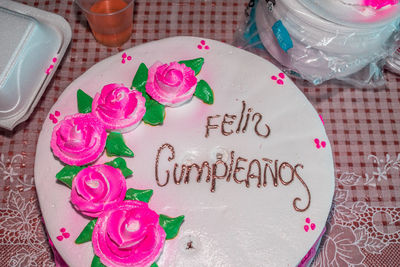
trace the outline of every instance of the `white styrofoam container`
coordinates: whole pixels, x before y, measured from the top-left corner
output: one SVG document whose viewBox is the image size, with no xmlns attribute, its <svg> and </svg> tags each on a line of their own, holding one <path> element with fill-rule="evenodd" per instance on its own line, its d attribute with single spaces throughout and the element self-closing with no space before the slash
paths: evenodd
<svg viewBox="0 0 400 267">
<path fill-rule="evenodd" d="M 71 39 L 71 30 L 70 26 L 66 20 L 60 16 L 49 12 L 8 0 L 0 0 L 0 127 L 11 130 L 18 124 L 26 120 L 31 114 L 51 79 L 61 60 L 66 50 Z"/>
</svg>

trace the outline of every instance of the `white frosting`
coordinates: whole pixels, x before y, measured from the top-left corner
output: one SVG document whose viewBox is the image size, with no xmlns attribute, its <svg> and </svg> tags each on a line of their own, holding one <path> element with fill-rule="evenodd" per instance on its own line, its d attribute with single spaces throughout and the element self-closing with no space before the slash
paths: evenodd
<svg viewBox="0 0 400 267">
<path fill-rule="evenodd" d="M 175 108 L 167 108 L 164 126 L 150 126 L 143 123 L 135 130 L 124 135 L 125 141 L 135 154 L 134 158 L 127 159 L 127 166 L 133 170 L 133 176 L 127 180 L 127 188 L 153 189 L 154 193 L 149 203 L 149 207 L 159 213 L 174 217 L 185 214 L 185 220 L 177 237 L 167 241 L 157 265 L 165 266 L 295 266 L 309 250 L 324 228 L 331 205 L 334 189 L 334 172 L 331 148 L 319 116 L 303 94 L 286 76 L 280 86 L 271 76 L 279 77 L 280 70 L 265 60 L 247 52 L 219 42 L 207 40 L 208 50 L 196 48 L 202 39 L 191 37 L 175 37 L 141 45 L 123 52 L 134 59 L 126 64 L 121 64 L 122 52 L 97 64 L 72 83 L 63 93 L 50 112 L 60 111 L 62 117 L 77 112 L 76 101 L 76 90 L 80 88 L 93 97 L 103 85 L 116 82 L 130 86 L 133 77 L 142 61 L 149 67 L 157 60 L 165 63 L 203 57 L 205 62 L 198 78 L 206 81 L 213 88 L 215 100 L 214 105 L 207 105 L 195 98 L 185 105 Z M 73 242 L 89 221 L 74 210 L 69 202 L 70 189 L 56 181 L 55 174 L 64 167 L 53 155 L 50 149 L 50 137 L 54 125 L 51 120 L 46 120 L 38 142 L 35 166 L 35 180 L 42 213 L 50 236 L 61 255 L 70 266 L 90 266 L 93 256 L 92 243 L 77 245 Z M 206 182 L 204 175 L 201 182 L 197 183 L 193 174 L 189 183 L 174 184 L 172 176 L 166 186 L 160 188 L 155 179 L 155 162 L 158 150 L 166 142 L 175 149 L 175 158 L 169 163 L 170 149 L 162 150 L 158 166 L 160 183 L 165 183 L 165 170 L 173 171 L 173 164 L 196 163 L 200 165 L 204 160 L 212 164 L 219 158 L 230 165 L 231 151 L 235 151 L 234 158 L 246 158 L 248 162 L 240 161 L 239 166 L 246 168 L 237 173 L 238 180 L 246 177 L 249 162 L 256 158 L 264 166 L 266 158 L 280 163 L 301 164 L 305 167 L 296 169 L 310 191 L 311 198 L 309 208 L 303 212 L 296 211 L 293 206 L 294 198 L 302 198 L 297 202 L 298 208 L 306 208 L 308 201 L 308 195 L 304 185 L 297 178 L 285 187 L 279 180 L 276 188 L 269 175 L 266 187 L 257 188 L 257 179 L 250 179 L 250 187 L 235 182 L 232 177 L 229 182 L 216 180 L 215 192 L 211 192 L 211 182 Z M 252 107 L 251 116 L 258 111 L 262 117 L 257 129 L 260 135 L 266 133 L 265 123 L 271 128 L 268 138 L 260 137 L 254 129 L 258 116 L 248 122 L 247 132 L 236 132 L 243 106 L 242 100 L 246 102 L 246 110 Z M 233 125 L 225 124 L 226 131 L 234 130 L 230 136 L 221 135 L 221 124 L 225 114 L 237 115 Z M 63 226 L 71 234 L 71 238 L 60 241 L 56 238 Z M 207 116 L 222 116 L 210 119 L 210 124 L 220 125 L 218 129 L 210 129 L 206 139 Z M 304 231 L 307 217 L 315 224 L 315 230 Z M 326 143 L 326 147 L 318 149 L 314 142 L 315 137 Z M 291 180 L 287 168 L 282 171 L 285 181 Z M 112 160 L 104 154 L 98 163 Z M 220 164 L 216 175 L 224 174 Z M 245 112 L 241 128 L 243 128 L 246 116 Z M 252 172 L 257 169 L 253 163 Z"/>
</svg>

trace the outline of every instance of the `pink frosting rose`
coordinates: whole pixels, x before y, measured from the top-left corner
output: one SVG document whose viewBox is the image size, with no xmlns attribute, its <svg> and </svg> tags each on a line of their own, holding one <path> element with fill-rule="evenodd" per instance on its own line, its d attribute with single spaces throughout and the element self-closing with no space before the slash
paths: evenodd
<svg viewBox="0 0 400 267">
<path fill-rule="evenodd" d="M 52 133 L 51 144 L 50 144 L 54 154 L 56 156 L 63 162 L 70 165 L 76 165 L 78 166 L 90 163 L 96 160 L 103 152 L 105 147 L 107 135 L 106 131 L 102 123 L 95 117 L 91 114 L 76 114 L 71 116 L 67 116 L 55 126 Z"/>
<path fill-rule="evenodd" d="M 388 5 L 394 5 L 398 4 L 398 0 L 364 0 L 364 4 L 367 6 L 370 6 L 375 8 L 376 9 L 380 9 Z"/>
<path fill-rule="evenodd" d="M 123 201 L 127 190 L 126 182 L 125 178 L 120 170 L 116 168 L 102 164 L 100 165 L 90 166 L 80 171 L 74 178 L 72 183 L 71 202 L 77 210 L 81 212 L 81 213 L 90 217 L 97 217 L 108 207 L 112 205 Z"/>
<path fill-rule="evenodd" d="M 131 90 L 122 84 L 109 84 L 104 86 L 100 94 L 98 92 L 95 96 L 92 105 L 92 112 L 105 126 L 106 130 L 117 130 L 121 132 L 127 132 L 134 129 L 141 121 L 146 111 L 145 102 L 146 101 L 141 92 L 135 90 Z"/>
<path fill-rule="evenodd" d="M 174 62 L 167 64 L 162 64 L 161 62 L 157 62 L 149 68 L 148 75 L 148 79 L 146 85 L 146 91 L 153 99 L 162 104 L 168 106 L 178 106 L 191 99 L 196 89 L 197 79 L 193 70 L 185 65 Z"/>
<path fill-rule="evenodd" d="M 98 219 L 93 231 L 92 242 L 95 254 L 98 256 L 103 264 L 113 266 L 149 266 L 157 260 L 160 255 L 166 239 L 166 233 L 159 224 L 159 215 L 149 208 L 147 203 L 134 200 L 127 200 L 111 207 L 104 212 Z"/>
</svg>

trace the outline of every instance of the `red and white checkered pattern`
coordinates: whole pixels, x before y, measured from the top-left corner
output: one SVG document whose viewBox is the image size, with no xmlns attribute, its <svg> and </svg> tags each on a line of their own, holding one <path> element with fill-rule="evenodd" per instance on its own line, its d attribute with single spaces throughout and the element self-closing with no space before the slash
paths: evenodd
<svg viewBox="0 0 400 267">
<path fill-rule="evenodd" d="M 294 81 L 322 116 L 333 149 L 335 165 L 338 180 L 334 208 L 326 236 L 321 245 L 321 251 L 314 264 L 320 266 L 363 264 L 367 266 L 400 266 L 400 208 L 400 170 L 400 96 L 400 76 L 386 72 L 386 89 L 356 89 L 344 84 L 329 82 L 319 86 L 315 86 L 298 79 Z M 208 0 L 173 0 L 169 1 L 139 0 L 135 1 L 134 22 L 134 29 L 130 40 L 120 48 L 106 48 L 95 41 L 81 12 L 70 0 L 40 0 L 22 1 L 22 3 L 62 15 L 70 24 L 72 29 L 72 40 L 70 46 L 46 91 L 30 118 L 10 132 L 0 129 L 0 263 L 14 266 L 45 265 L 52 262 L 43 230 L 40 223 L 40 212 L 37 205 L 35 189 L 32 182 L 34 163 L 36 144 L 44 120 L 48 119 L 47 114 L 61 93 L 70 83 L 94 64 L 124 49 L 146 42 L 176 35 L 190 35 L 214 39 L 229 43 L 233 43 L 235 30 L 240 24 L 248 0 L 232 1 Z M 30 217 L 31 234 L 23 236 L 20 226 L 25 224 L 11 218 Z M 340 248 L 345 248 L 352 253 L 348 258 Z M 335 234 L 338 229 L 344 234 L 340 236 Z M 34 252 L 34 245 L 39 249 Z"/>
</svg>

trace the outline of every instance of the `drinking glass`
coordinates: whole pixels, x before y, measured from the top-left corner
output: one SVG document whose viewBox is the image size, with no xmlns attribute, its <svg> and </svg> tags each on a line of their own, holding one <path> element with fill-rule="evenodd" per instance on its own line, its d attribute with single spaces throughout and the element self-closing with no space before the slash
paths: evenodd
<svg viewBox="0 0 400 267">
<path fill-rule="evenodd" d="M 112 47 L 118 47 L 125 43 L 130 37 L 132 33 L 134 0 L 75 0 L 76 4 L 81 8 L 87 19 L 95 39 L 101 44 Z"/>
</svg>

